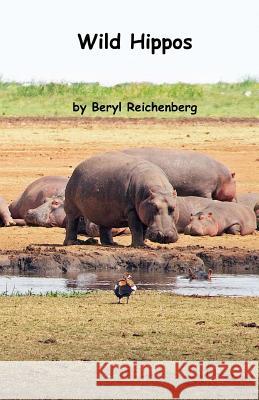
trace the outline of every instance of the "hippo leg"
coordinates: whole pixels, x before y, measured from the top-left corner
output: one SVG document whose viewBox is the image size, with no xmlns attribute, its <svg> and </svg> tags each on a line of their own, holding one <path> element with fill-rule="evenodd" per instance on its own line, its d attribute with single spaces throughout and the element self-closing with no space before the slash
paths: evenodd
<svg viewBox="0 0 259 400">
<path fill-rule="evenodd" d="M 239 224 L 235 224 L 225 230 L 225 233 L 230 234 L 236 235 L 240 234 L 241 228 Z"/>
<path fill-rule="evenodd" d="M 5 207 L 5 205 L 1 207 L 1 204 L 0 206 L 0 220 L 5 227 L 7 227 L 11 226 L 16 225 L 14 220 L 13 219 L 7 206 L 7 204 Z M 1 197 L 0 199 L 1 201 Z M 3 207 L 3 211 L 2 209 Z"/>
<path fill-rule="evenodd" d="M 142 224 L 143 230 L 143 240 L 145 240 L 147 229 L 148 227 Z"/>
<path fill-rule="evenodd" d="M 144 233 L 145 229 L 143 229 L 143 225 L 138 216 L 135 210 L 131 210 L 128 215 L 128 222 L 129 226 L 132 236 L 132 241 L 131 246 L 134 247 L 143 247 L 145 246 L 144 239 Z"/>
<path fill-rule="evenodd" d="M 68 215 L 67 213 L 66 224 L 66 235 L 64 243 L 65 247 L 67 245 L 80 244 L 82 243 L 78 243 L 83 241 L 77 241 L 77 236 L 79 220 L 79 217 L 76 218 L 72 215 Z"/>
<path fill-rule="evenodd" d="M 15 221 L 11 218 L 13 217 L 11 217 L 6 219 L 4 217 L 3 221 L 4 225 L 6 227 L 8 227 L 16 225 Z"/>
<path fill-rule="evenodd" d="M 108 228 L 100 225 L 99 228 L 100 236 L 100 240 L 102 245 L 115 245 L 117 244 L 113 241 L 112 230 L 111 228 Z"/>
<path fill-rule="evenodd" d="M 240 227 L 240 233 L 242 236 L 251 234 L 255 233 L 255 227 L 254 229 L 250 228 L 252 227 L 248 225 L 248 226 L 245 224 L 241 224 Z"/>
<path fill-rule="evenodd" d="M 23 219 L 14 219 L 15 224 L 18 226 L 26 226 L 27 225 L 25 220 Z"/>
</svg>

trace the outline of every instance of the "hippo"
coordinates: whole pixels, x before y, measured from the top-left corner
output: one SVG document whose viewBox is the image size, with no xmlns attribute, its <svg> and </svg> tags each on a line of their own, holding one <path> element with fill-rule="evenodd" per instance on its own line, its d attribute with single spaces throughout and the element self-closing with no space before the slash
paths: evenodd
<svg viewBox="0 0 259 400">
<path fill-rule="evenodd" d="M 25 190 L 17 200 L 12 202 L 9 207 L 12 217 L 17 221 L 19 225 L 23 225 L 22 220 L 26 224 L 40 226 L 51 227 L 53 226 L 64 227 L 65 225 L 64 198 L 65 188 L 68 181 L 68 178 L 60 176 L 47 176 L 38 179 L 31 183 Z"/>
<path fill-rule="evenodd" d="M 212 273 L 212 269 L 209 269 L 207 273 L 206 271 L 199 269 L 201 270 L 194 270 L 191 268 L 188 269 L 188 274 L 187 278 L 191 281 L 194 280 L 206 280 L 211 281 Z"/>
<path fill-rule="evenodd" d="M 178 213 L 176 201 L 176 193 L 162 170 L 150 162 L 119 152 L 111 152 L 92 157 L 77 166 L 68 182 L 65 193 L 65 210 L 67 217 L 65 245 L 82 244 L 77 239 L 77 231 L 79 219 L 81 215 L 99 226 L 101 245 L 115 245 L 110 230 L 114 227 L 129 227 L 132 235 L 132 247 L 144 247 L 145 234 L 148 230 L 150 240 L 162 243 L 172 243 L 178 241 L 178 235 L 175 223 L 178 218 Z"/>
<path fill-rule="evenodd" d="M 250 208 L 255 212 L 257 221 L 257 230 L 259 230 L 259 212 L 258 208 L 259 200 L 259 193 L 245 193 L 237 196 L 237 202 L 241 204 L 245 205 Z"/>
<path fill-rule="evenodd" d="M 190 220 L 191 216 L 201 211 L 208 206 L 213 204 L 214 200 L 206 198 L 194 196 L 189 196 L 185 197 L 177 196 L 177 204 L 179 211 L 179 217 L 176 226 L 179 234 L 180 233 L 184 233 L 186 227 L 190 222 Z"/>
<path fill-rule="evenodd" d="M 46 227 L 66 227 L 66 216 L 64 208 L 65 190 L 68 180 L 69 179 L 61 176 L 48 176 L 39 179 L 31 183 L 25 190 L 18 200 L 10 205 L 10 207 L 15 218 L 17 225 L 30 225 Z M 99 231 L 97 226 L 89 221 L 85 221 L 81 217 L 78 232 L 92 237 L 99 236 Z M 113 229 L 112 233 L 114 237 L 124 233 L 125 229 Z"/>
<path fill-rule="evenodd" d="M 189 196 L 185 197 L 177 196 L 176 200 L 179 213 L 179 217 L 176 223 L 176 226 L 178 233 L 184 233 L 185 229 L 190 222 L 190 219 L 192 215 L 197 213 L 202 210 L 209 205 L 214 202 L 214 200 L 206 198 L 193 196 Z M 149 240 L 149 236 L 147 232 L 146 237 Z"/>
<path fill-rule="evenodd" d="M 15 221 L 13 219 L 9 210 L 7 202 L 5 201 L 3 197 L 0 197 L 0 226 L 4 225 L 3 226 L 7 227 L 11 226 L 16 225 Z"/>
<path fill-rule="evenodd" d="M 233 202 L 227 202 L 213 201 L 213 204 L 206 207 L 201 211 L 192 216 L 189 224 L 185 229 L 184 233 L 197 236 L 206 236 L 204 235 L 215 236 L 225 233 L 246 235 L 251 234 L 256 230 L 256 220 L 255 213 L 250 209 L 244 205 Z"/>
<path fill-rule="evenodd" d="M 194 196 L 210 198 L 222 201 L 231 201 L 235 198 L 236 190 L 235 173 L 231 173 L 226 166 L 207 155 L 195 151 L 181 150 L 150 148 L 128 148 L 122 152 L 142 158 L 155 164 L 161 168 L 166 174 L 170 182 L 177 192 L 178 196 Z"/>
<path fill-rule="evenodd" d="M 236 198 L 237 202 L 245 205 L 254 210 L 255 205 L 259 200 L 259 193 L 244 193 L 242 194 L 238 194 Z"/>
</svg>

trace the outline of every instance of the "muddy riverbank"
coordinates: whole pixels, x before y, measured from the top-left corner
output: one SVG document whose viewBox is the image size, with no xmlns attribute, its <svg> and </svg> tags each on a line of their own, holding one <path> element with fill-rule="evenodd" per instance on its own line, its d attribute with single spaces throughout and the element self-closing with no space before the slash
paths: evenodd
<svg viewBox="0 0 259 400">
<path fill-rule="evenodd" d="M 177 275 L 184 274 L 189 267 L 207 269 L 211 267 L 214 273 L 220 273 L 237 274 L 248 273 L 255 274 L 259 273 L 259 251 L 234 248 L 215 247 L 210 249 L 199 246 L 176 247 L 173 249 L 168 249 L 164 248 L 156 249 L 149 248 L 141 249 L 126 248 L 121 246 L 110 248 L 98 246 L 82 246 L 67 250 L 63 247 L 55 246 L 49 246 L 42 247 L 30 245 L 25 250 L 4 250 L 0 251 L 0 272 L 14 275 L 24 273 L 30 273 L 45 276 L 53 276 L 59 277 L 65 275 L 72 275 L 76 273 L 94 270 L 103 270 L 107 269 L 133 272 L 138 270 L 149 271 L 168 271 L 173 272 Z"/>
</svg>

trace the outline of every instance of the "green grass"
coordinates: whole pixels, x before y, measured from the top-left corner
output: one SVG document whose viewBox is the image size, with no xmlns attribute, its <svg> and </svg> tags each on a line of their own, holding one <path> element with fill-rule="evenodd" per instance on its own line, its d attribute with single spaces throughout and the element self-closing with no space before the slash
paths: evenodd
<svg viewBox="0 0 259 400">
<path fill-rule="evenodd" d="M 0 297 L 0 323 L 1 327 L 0 344 L 0 360 L 103 360 L 108 359 L 123 360 L 229 360 L 258 359 L 259 351 L 258 328 L 240 326 L 241 322 L 254 322 L 259 324 L 259 298 L 207 298 L 185 297 L 151 291 L 140 291 L 131 296 L 128 306 L 123 299 L 123 304 L 119 305 L 112 291 L 100 291 L 77 297 L 54 297 L 50 296 Z"/>
<path fill-rule="evenodd" d="M 172 84 L 130 83 L 121 84 L 110 87 L 102 86 L 98 83 L 75 83 L 71 84 L 59 83 L 36 84 L 34 83 L 24 84 L 0 81 L 0 116 L 80 116 L 72 111 L 72 101 L 83 104 L 90 104 L 95 101 L 105 104 L 114 104 L 121 100 L 123 104 L 129 101 L 140 104 L 143 102 L 148 103 L 152 101 L 158 104 L 167 104 L 173 102 L 177 104 L 197 104 L 198 110 L 196 116 L 205 117 L 259 117 L 259 81 L 248 79 L 241 82 L 230 84 L 222 82 L 215 84 L 188 84 L 182 83 Z M 136 112 L 127 113 L 125 109 L 115 116 L 131 117 L 156 117 L 169 118 L 190 116 L 189 112 L 166 113 Z M 89 111 L 83 116 L 112 116 L 112 113 L 94 113 Z M 250 92 L 250 96 L 244 95 Z"/>
</svg>

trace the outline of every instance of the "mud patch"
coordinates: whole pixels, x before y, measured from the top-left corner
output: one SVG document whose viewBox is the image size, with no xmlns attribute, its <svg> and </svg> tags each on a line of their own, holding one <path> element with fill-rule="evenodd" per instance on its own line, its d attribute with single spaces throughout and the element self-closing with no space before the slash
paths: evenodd
<svg viewBox="0 0 259 400">
<path fill-rule="evenodd" d="M 207 125 L 209 124 L 218 126 L 223 125 L 234 125 L 257 126 L 259 119 L 255 118 L 222 117 L 203 117 L 171 118 L 157 118 L 153 117 L 149 118 L 139 118 L 131 117 L 133 118 L 121 117 L 49 117 L 35 116 L 33 117 L 0 117 L 0 128 L 6 128 L 29 127 L 31 126 L 57 128 L 85 127 L 89 129 L 95 126 L 101 125 L 109 127 L 136 126 L 146 124 L 144 125 L 183 126 Z"/>
<path fill-rule="evenodd" d="M 25 273 L 29 273 L 42 276 L 69 276 L 80 272 L 109 269 L 133 272 L 138 270 L 147 271 L 158 271 L 172 272 L 178 275 L 186 274 L 188 267 L 207 269 L 211 267 L 214 273 L 222 273 L 235 274 L 246 273 L 259 274 L 259 251 L 254 251 L 236 248 L 228 249 L 220 247 L 216 247 L 211 249 L 205 249 L 199 246 L 177 247 L 173 249 L 135 249 L 122 247 L 114 248 L 108 248 L 92 246 L 88 246 L 84 248 L 66 249 L 57 246 L 45 247 L 39 247 L 30 245 L 23 252 L 10 250 L 0 252 L 0 272 L 15 275 Z"/>
</svg>

